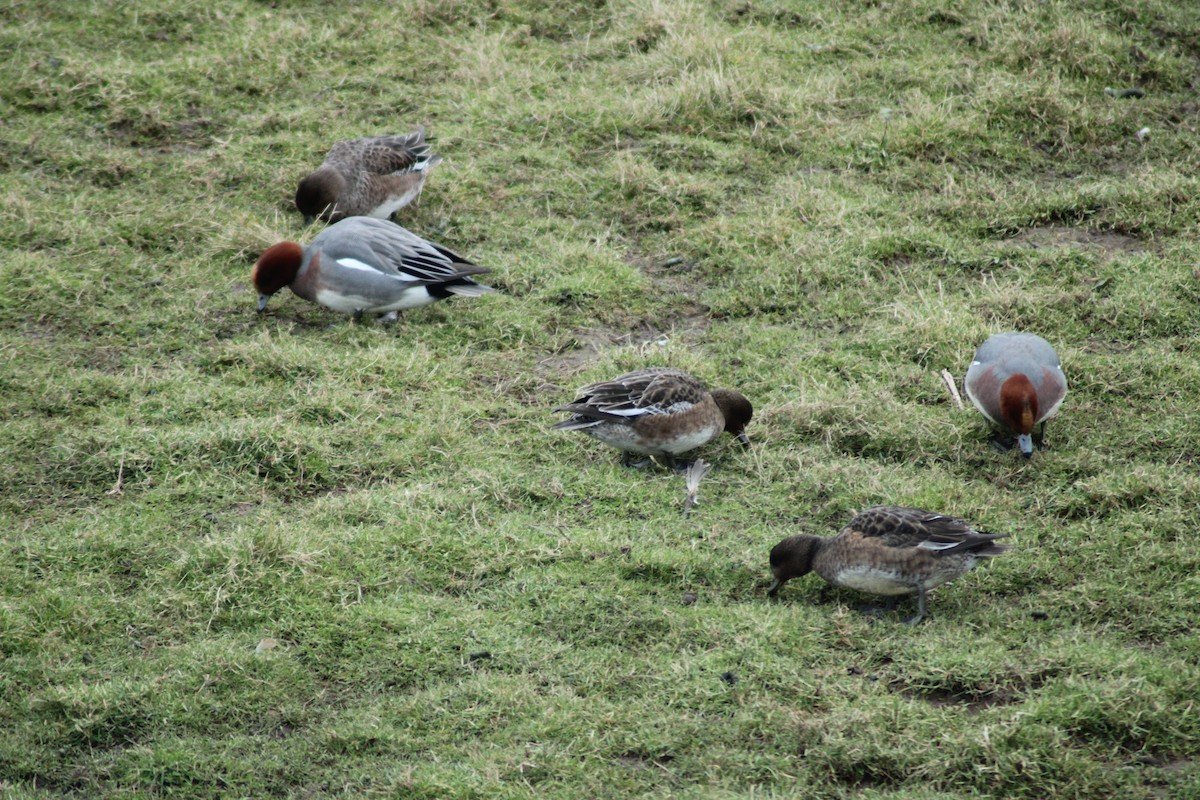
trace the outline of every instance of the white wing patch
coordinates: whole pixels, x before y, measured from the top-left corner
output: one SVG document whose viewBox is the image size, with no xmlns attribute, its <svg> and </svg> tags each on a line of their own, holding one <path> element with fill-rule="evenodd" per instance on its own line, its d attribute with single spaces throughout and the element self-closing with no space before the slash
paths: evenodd
<svg viewBox="0 0 1200 800">
<path fill-rule="evenodd" d="M 373 273 L 378 276 L 390 278 L 410 283 L 423 283 L 424 279 L 419 276 L 402 271 L 397 274 L 385 272 L 359 260 L 348 257 L 337 259 L 337 263 L 341 266 L 349 269 Z"/>
<path fill-rule="evenodd" d="M 370 265 L 353 258 L 346 257 L 337 259 L 337 263 L 345 268 L 376 273 L 380 273 L 380 270 Z"/>
<path fill-rule="evenodd" d="M 950 549 L 959 545 L 962 542 L 937 542 L 930 540 L 924 540 L 917 545 L 918 549 L 921 549 L 933 551 L 938 551 Z"/>
<path fill-rule="evenodd" d="M 605 413 L 619 416 L 632 417 L 651 414 L 658 413 L 650 408 L 638 408 L 601 408 Z"/>
</svg>

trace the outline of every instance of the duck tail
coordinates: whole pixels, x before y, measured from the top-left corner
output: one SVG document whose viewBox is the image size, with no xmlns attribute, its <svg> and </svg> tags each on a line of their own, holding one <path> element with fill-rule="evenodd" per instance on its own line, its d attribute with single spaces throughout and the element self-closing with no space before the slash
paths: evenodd
<svg viewBox="0 0 1200 800">
<path fill-rule="evenodd" d="M 471 281 L 463 283 L 449 284 L 445 286 L 446 290 L 453 294 L 466 297 L 476 297 L 497 291 L 494 287 L 488 286 Z"/>
</svg>

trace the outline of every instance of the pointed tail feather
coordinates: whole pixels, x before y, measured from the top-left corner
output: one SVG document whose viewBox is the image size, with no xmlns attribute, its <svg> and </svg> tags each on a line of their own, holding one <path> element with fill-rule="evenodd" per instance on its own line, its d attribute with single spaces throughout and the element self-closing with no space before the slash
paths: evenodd
<svg viewBox="0 0 1200 800">
<path fill-rule="evenodd" d="M 574 417 L 560 422 L 552 426 L 553 429 L 562 430 L 579 430 L 591 427 L 600 424 L 603 420 L 589 419 L 578 417 Z"/>
<path fill-rule="evenodd" d="M 997 539 L 1009 537 L 1006 533 L 998 534 L 979 531 L 972 531 L 956 541 L 927 539 L 916 546 L 920 549 L 931 551 L 934 556 L 942 556 L 954 553 L 970 553 L 977 556 L 994 556 L 999 555 L 1011 549 L 1009 545 L 998 543 Z"/>
<path fill-rule="evenodd" d="M 601 422 L 607 422 L 630 423 L 629 416 L 603 411 L 587 405 L 568 405 L 555 408 L 553 411 L 570 413 L 577 416 L 572 420 L 568 420 L 560 425 L 565 425 L 569 423 L 578 423 L 576 427 L 586 427 Z"/>
<path fill-rule="evenodd" d="M 465 284 L 458 284 L 446 286 L 446 290 L 456 295 L 468 297 L 476 297 L 497 291 L 495 288 L 477 283 L 469 283 Z"/>
<path fill-rule="evenodd" d="M 443 158 L 439 155 L 427 152 L 426 157 L 414 163 L 410 170 L 415 172 L 424 171 L 428 172 L 443 162 Z"/>
</svg>

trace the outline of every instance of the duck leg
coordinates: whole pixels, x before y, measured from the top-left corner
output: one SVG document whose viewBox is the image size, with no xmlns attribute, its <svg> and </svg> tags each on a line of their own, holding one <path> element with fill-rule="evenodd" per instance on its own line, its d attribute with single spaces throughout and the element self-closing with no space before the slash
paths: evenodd
<svg viewBox="0 0 1200 800">
<path fill-rule="evenodd" d="M 658 456 L 657 459 L 662 465 L 674 471 L 678 472 L 679 470 L 677 461 L 674 455 L 669 453 L 665 453 Z"/>
<path fill-rule="evenodd" d="M 643 469 L 650 465 L 652 460 L 648 458 L 637 461 L 633 461 L 633 454 L 627 451 L 622 451 L 621 466 L 634 469 Z"/>
<path fill-rule="evenodd" d="M 921 621 L 926 615 L 927 607 L 926 591 L 923 584 L 918 584 L 917 588 L 918 610 L 916 615 L 904 621 L 905 625 L 915 625 Z"/>
<path fill-rule="evenodd" d="M 865 604 L 857 606 L 857 610 L 865 615 L 875 617 L 880 617 L 892 611 L 896 607 L 897 601 L 897 596 L 889 596 L 882 605 L 877 605 Z"/>
<path fill-rule="evenodd" d="M 1016 439 L 1012 437 L 1007 437 L 997 432 L 990 437 L 989 442 L 992 448 L 1000 452 L 1010 452 L 1016 445 Z"/>
</svg>

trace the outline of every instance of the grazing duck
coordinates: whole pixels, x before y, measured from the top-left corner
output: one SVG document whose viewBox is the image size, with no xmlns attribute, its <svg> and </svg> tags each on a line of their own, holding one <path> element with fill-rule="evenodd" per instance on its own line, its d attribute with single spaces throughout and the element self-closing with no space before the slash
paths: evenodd
<svg viewBox="0 0 1200 800">
<path fill-rule="evenodd" d="M 325 228 L 307 247 L 288 241 L 271 246 L 259 257 L 250 277 L 259 294 L 258 309 L 264 311 L 271 296 L 286 286 L 300 297 L 339 312 L 353 314 L 357 321 L 365 313 L 385 314 L 384 321 L 394 320 L 398 310 L 422 306 L 453 295 L 478 296 L 495 290 L 475 282 L 470 276 L 490 272 L 441 246 L 426 240 L 389 221 L 365 217 L 352 217 Z"/>
<path fill-rule="evenodd" d="M 793 536 L 782 541 L 770 552 L 770 564 L 775 580 L 768 590 L 768 595 L 774 597 L 786 581 L 813 571 L 832 585 L 890 597 L 886 610 L 894 606 L 896 596 L 917 594 L 919 611 L 906 623 L 915 624 L 926 616 L 927 591 L 960 576 L 972 568 L 979 558 L 999 555 L 1010 548 L 995 541 L 1008 535 L 978 531 L 962 520 L 912 508 L 879 506 L 859 512 L 837 536 L 827 538 L 810 535 Z"/>
<path fill-rule="evenodd" d="M 553 410 L 571 413 L 570 418 L 555 425 L 556 429 L 581 431 L 623 451 L 622 465 L 644 467 L 649 460 L 633 463 L 631 456 L 635 454 L 661 458 L 668 466 L 675 467 L 676 456 L 701 446 L 718 437 L 723 431 L 732 434 L 744 446 L 750 446 L 744 430 L 752 417 L 752 405 L 738 392 L 721 389 L 709 391 L 702 382 L 682 371 L 671 368 L 647 368 L 622 375 L 614 379 L 582 387 L 575 401 Z"/>
<path fill-rule="evenodd" d="M 1032 456 L 1034 446 L 1032 432 L 1035 425 L 1041 423 L 1038 446 L 1044 441 L 1045 421 L 1056 414 L 1067 392 L 1067 382 L 1057 354 L 1051 345 L 1041 337 L 1028 333 L 1001 333 L 988 338 L 978 349 L 964 379 L 964 390 L 976 408 L 993 424 L 1012 432 L 1023 455 L 1027 458 Z"/>
<path fill-rule="evenodd" d="M 432 152 L 422 127 L 406 135 L 369 137 L 340 141 L 333 145 L 320 168 L 303 179 L 296 192 L 295 205 L 304 216 L 306 226 L 318 217 L 333 222 L 352 216 L 367 216 L 386 219 L 419 196 L 430 170 L 442 160 Z"/>
</svg>

